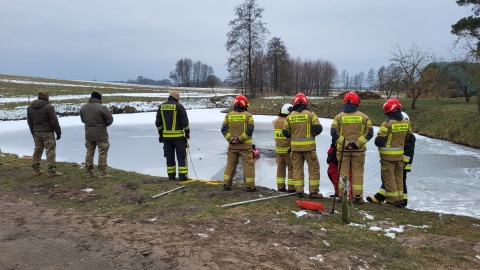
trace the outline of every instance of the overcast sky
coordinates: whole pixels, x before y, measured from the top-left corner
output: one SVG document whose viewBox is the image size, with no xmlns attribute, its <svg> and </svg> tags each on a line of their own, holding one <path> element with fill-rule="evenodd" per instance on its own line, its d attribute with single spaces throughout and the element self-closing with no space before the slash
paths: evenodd
<svg viewBox="0 0 480 270">
<path fill-rule="evenodd" d="M 178 59 L 187 58 L 212 66 L 216 75 L 223 80 L 227 75 L 225 63 L 228 57 L 225 46 L 228 23 L 235 18 L 234 10 L 243 0 L 85 0 L 78 1 L 51 0 L 0 0 L 0 74 L 35 76 L 64 79 L 111 81 L 134 79 L 139 75 L 158 80 L 167 79 Z M 336 64 L 339 73 L 344 69 L 351 75 L 389 65 L 390 50 L 397 45 L 407 49 L 415 44 L 440 56 L 447 57 L 456 37 L 450 33 L 451 25 L 462 18 L 473 14 L 469 7 L 459 7 L 453 0 L 257 0 L 258 5 L 265 8 L 262 18 L 270 32 L 267 41 L 274 37 L 281 37 L 291 57 L 313 60 L 324 59 Z"/>
</svg>

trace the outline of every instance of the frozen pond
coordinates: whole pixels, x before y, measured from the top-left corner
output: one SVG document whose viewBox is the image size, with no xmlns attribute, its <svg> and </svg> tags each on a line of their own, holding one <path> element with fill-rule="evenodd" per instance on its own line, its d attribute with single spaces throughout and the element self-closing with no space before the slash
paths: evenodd
<svg viewBox="0 0 480 270">
<path fill-rule="evenodd" d="M 412 172 L 408 174 L 409 208 L 413 209 L 470 216 L 480 218 L 480 193 L 478 192 L 480 183 L 480 150 L 422 136 L 416 134 L 417 140 Z M 108 160 L 109 166 L 119 169 L 158 176 L 166 176 L 166 167 L 162 146 L 159 142 L 155 124 L 155 113 L 138 113 L 136 114 L 114 114 L 114 124 L 108 128 L 111 146 Z M 226 154 L 227 144 L 220 131 L 224 115 L 219 109 L 187 110 L 190 121 L 191 133 L 189 165 L 189 177 L 201 179 L 216 179 L 223 174 L 223 169 L 226 163 Z M 62 129 L 62 139 L 57 142 L 57 160 L 82 163 L 85 155 L 84 140 L 84 129 L 79 116 L 59 118 Z M 2 152 L 12 153 L 20 155 L 33 155 L 33 141 L 25 120 L 0 122 L 0 145 Z M 326 152 L 331 142 L 330 131 L 331 119 L 320 118 L 324 131 L 316 138 L 318 155 L 320 160 L 321 176 L 320 192 L 327 196 L 333 193 L 333 188 L 327 176 Z M 379 155 L 372 139 L 367 145 L 364 185 L 364 196 L 373 195 L 380 185 L 380 176 Z M 274 149 L 272 121 L 276 116 L 255 115 L 255 130 L 253 139 L 258 149 Z M 256 185 L 276 189 L 276 168 L 275 159 L 261 152 L 261 158 L 256 164 Z"/>
</svg>

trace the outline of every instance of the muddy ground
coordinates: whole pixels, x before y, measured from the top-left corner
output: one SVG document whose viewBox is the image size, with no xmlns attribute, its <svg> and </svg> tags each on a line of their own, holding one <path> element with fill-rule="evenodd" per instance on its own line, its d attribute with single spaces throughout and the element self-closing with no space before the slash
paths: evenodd
<svg viewBox="0 0 480 270">
<path fill-rule="evenodd" d="M 274 213 L 268 217 L 256 212 L 246 212 L 248 208 L 234 207 L 220 216 L 212 215 L 212 219 L 194 219 L 200 205 L 168 208 L 168 213 L 160 211 L 155 212 L 156 217 L 151 219 L 113 218 L 109 215 L 86 213 L 70 208 L 51 207 L 47 202 L 66 198 L 86 202 L 99 199 L 95 194 L 86 195 L 78 189 L 59 188 L 51 184 L 26 184 L 15 192 L 0 196 L 0 270 L 89 269 L 252 269 L 386 269 L 385 263 L 392 259 L 392 255 L 369 244 L 364 245 L 361 252 L 352 252 L 346 247 L 332 248 L 333 243 L 328 242 L 330 232 L 325 229 L 292 224 L 277 218 Z M 432 247 L 460 252 L 469 248 L 462 239 L 438 234 L 426 233 L 420 235 L 397 237 L 402 246 L 412 251 Z M 218 188 L 201 191 L 195 196 L 205 198 L 231 197 L 239 201 L 252 199 L 253 194 L 238 188 L 226 192 L 219 185 Z M 302 217 L 317 222 L 326 221 L 330 216 L 329 211 L 311 213 Z M 388 228 L 397 226 L 391 221 L 379 220 L 369 222 L 369 226 Z M 126 196 L 119 199 L 123 204 L 141 203 L 142 197 Z M 182 217 L 186 215 L 190 217 L 175 224 L 164 219 L 168 216 Z M 464 260 L 472 262 L 464 265 L 480 265 L 476 257 L 461 255 Z M 27 200 L 22 194 L 39 194 L 43 200 Z M 137 189 L 137 184 L 119 184 L 118 189 Z M 5 170 L 3 175 L 26 173 L 20 169 Z M 262 193 L 274 195 L 275 191 L 259 187 Z M 480 241 L 473 248 L 477 255 L 480 250 Z M 453 269 L 438 265 L 437 269 Z M 187 192 L 183 189 L 176 192 Z"/>
<path fill-rule="evenodd" d="M 195 224 L 180 224 L 172 225 L 162 224 L 160 219 L 135 222 L 109 218 L 105 216 L 81 214 L 72 209 L 58 210 L 39 205 L 27 200 L 20 200 L 10 195 L 0 196 L 1 209 L 0 214 L 0 269 L 182 269 L 338 269 L 370 267 L 376 269 L 383 269 L 380 259 L 368 254 L 362 259 L 335 252 L 324 254 L 304 243 L 307 238 L 323 238 L 325 232 L 308 230 L 300 226 L 289 225 L 273 220 L 269 224 L 277 230 L 279 234 L 269 234 L 257 229 L 257 221 L 243 217 L 241 212 L 236 218 Z"/>
</svg>

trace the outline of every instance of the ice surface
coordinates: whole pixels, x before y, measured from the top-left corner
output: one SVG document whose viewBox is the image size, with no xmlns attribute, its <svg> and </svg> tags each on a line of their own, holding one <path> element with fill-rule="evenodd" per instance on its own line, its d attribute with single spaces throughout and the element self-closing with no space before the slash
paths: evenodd
<svg viewBox="0 0 480 270">
<path fill-rule="evenodd" d="M 413 209 L 455 214 L 480 218 L 480 193 L 477 189 L 480 185 L 480 150 L 422 136 L 416 135 L 417 139 L 415 155 L 412 170 L 408 175 L 409 208 Z M 158 143 L 158 136 L 155 125 L 155 113 L 122 114 L 114 114 L 114 124 L 108 128 L 111 146 L 108 159 L 109 166 L 120 169 L 158 176 L 166 176 L 166 162 L 163 156 L 162 144 Z M 226 161 L 227 144 L 220 131 L 221 125 L 225 114 L 219 109 L 193 109 L 187 111 L 190 120 L 191 134 L 188 163 L 190 178 L 213 179 L 218 173 L 222 174 Z M 78 116 L 59 118 L 62 129 L 62 139 L 57 142 L 57 160 L 82 163 L 85 157 L 84 136 L 84 128 Z M 22 155 L 31 155 L 33 151 L 33 141 L 25 120 L 0 122 L 0 147 L 2 151 Z M 373 195 L 380 186 L 380 171 L 378 149 L 373 145 L 373 138 L 367 145 L 364 182 L 364 196 Z M 324 130 L 316 139 L 321 172 L 321 180 L 320 191 L 326 196 L 333 193 L 333 188 L 327 176 L 326 152 L 330 144 L 330 127 L 332 120 L 320 118 L 320 122 L 324 126 Z M 273 127 L 271 122 L 276 116 L 254 115 L 255 125 L 253 140 L 257 148 L 274 150 Z M 272 155 L 261 153 L 261 157 L 256 163 L 256 185 L 276 189 L 276 163 Z M 305 170 L 306 178 L 309 173 Z"/>
</svg>

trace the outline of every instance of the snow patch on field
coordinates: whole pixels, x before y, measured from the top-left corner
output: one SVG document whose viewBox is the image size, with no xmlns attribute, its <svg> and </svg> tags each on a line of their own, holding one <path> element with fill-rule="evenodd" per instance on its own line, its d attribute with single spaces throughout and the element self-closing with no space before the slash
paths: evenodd
<svg viewBox="0 0 480 270">
<path fill-rule="evenodd" d="M 187 98 L 181 99 L 180 103 L 188 110 L 194 109 L 217 108 L 225 108 L 230 106 L 233 102 L 234 96 L 230 95 L 221 95 L 215 96 L 214 94 L 210 95 L 199 93 L 192 94 L 191 98 Z M 109 108 L 115 107 L 122 108 L 126 106 L 134 107 L 139 112 L 153 112 L 157 110 L 159 106 L 163 101 L 148 101 L 146 102 L 107 102 L 103 104 Z M 19 106 L 11 110 L 0 110 L 0 120 L 19 120 L 26 119 L 26 110 L 27 106 Z M 75 103 L 53 104 L 58 115 L 78 115 L 81 107 L 85 101 L 81 103 Z M 75 96 L 59 96 L 68 99 L 76 99 L 74 98 L 88 100 L 89 96 L 81 95 Z M 1 104 L 3 99 L 0 99 Z M 141 94 L 137 95 L 141 97 Z M 194 95 L 197 98 L 193 98 Z"/>
</svg>

